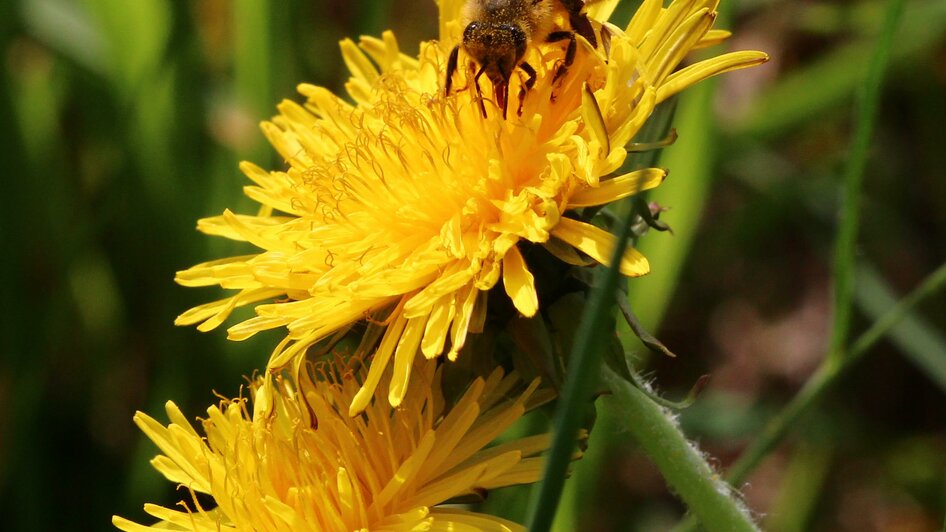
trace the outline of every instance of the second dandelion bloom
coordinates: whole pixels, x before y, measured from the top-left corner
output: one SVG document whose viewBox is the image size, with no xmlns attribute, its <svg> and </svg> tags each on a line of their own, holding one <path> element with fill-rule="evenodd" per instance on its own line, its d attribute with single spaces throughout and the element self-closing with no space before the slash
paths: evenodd
<svg viewBox="0 0 946 532">
<path fill-rule="evenodd" d="M 134 420 L 163 453 L 151 462 L 164 476 L 190 492 L 174 509 L 148 503 L 144 510 L 161 521 L 150 528 L 116 516 L 113 523 L 128 532 L 155 529 L 167 530 L 340 531 L 489 530 L 498 532 L 524 529 L 513 523 L 489 515 L 438 505 L 460 497 L 483 497 L 491 489 L 537 481 L 543 468 L 541 453 L 549 446 L 549 435 L 527 437 L 488 447 L 489 443 L 519 419 L 525 411 L 549 399 L 549 393 L 537 389 L 537 381 L 529 386 L 497 369 L 487 379 L 476 379 L 459 397 L 443 397 L 437 365 L 421 360 L 402 407 L 394 409 L 382 397 L 370 402 L 362 416 L 350 417 L 347 408 L 365 373 L 358 369 L 350 370 L 338 359 L 300 371 L 298 380 L 287 376 L 253 380 L 249 389 L 254 399 L 252 410 L 245 400 L 234 400 L 209 408 L 200 435 L 173 403 L 166 404 L 170 423 L 166 426 L 139 412 Z M 389 371 L 380 386 L 389 384 Z"/>
<path fill-rule="evenodd" d="M 297 364 L 309 345 L 366 318 L 383 328 L 370 371 L 350 407 L 352 414 L 366 409 L 385 368 L 393 363 L 393 376 L 386 395 L 392 406 L 404 401 L 415 357 L 457 356 L 469 333 L 482 329 L 488 291 L 500 282 L 520 314 L 532 317 L 540 307 L 534 278 L 518 246 L 523 242 L 539 245 L 566 262 L 577 263 L 587 256 L 603 264 L 609 260 L 615 237 L 603 229 L 568 214 L 576 209 L 607 204 L 658 185 L 667 173 L 655 168 L 620 174 L 629 143 L 659 103 L 692 84 L 716 74 L 761 63 L 767 58 L 760 52 L 734 52 L 677 69 L 690 50 L 719 42 L 728 34 L 713 29 L 716 1 L 677 0 L 665 9 L 660 1 L 645 1 L 628 26 L 621 29 L 606 22 L 617 2 L 604 0 L 586 8 L 594 30 L 609 35 L 595 48 L 579 37 L 574 61 L 559 79 L 555 78 L 568 48 L 561 43 L 532 43 L 523 59 L 537 71 L 533 87 L 519 74 L 509 79 L 510 111 L 504 120 L 488 82 L 475 91 L 471 58 L 461 52 L 451 94 L 444 95 L 446 63 L 466 21 L 460 20 L 462 1 L 441 1 L 441 41 L 422 43 L 417 58 L 401 53 L 393 35 L 342 42 L 342 55 L 353 75 L 346 85 L 350 101 L 311 84 L 299 86 L 306 103 L 282 102 L 277 116 L 262 126 L 270 141 L 290 166 L 287 171 L 268 171 L 246 162 L 241 169 L 254 183 L 245 193 L 263 206 L 257 215 L 224 214 L 198 223 L 204 233 L 250 242 L 262 252 L 198 265 L 178 274 L 177 281 L 188 286 L 218 285 L 237 293 L 191 310 L 179 317 L 178 324 L 198 324 L 201 331 L 218 327 L 237 306 L 255 305 L 256 316 L 229 328 L 230 339 L 240 340 L 267 329 L 286 326 L 288 335 L 269 361 L 270 370 Z M 648 273 L 649 263 L 635 249 L 629 249 L 618 266 L 627 277 Z M 559 16 L 555 23 L 566 28 L 568 21 Z"/>
</svg>

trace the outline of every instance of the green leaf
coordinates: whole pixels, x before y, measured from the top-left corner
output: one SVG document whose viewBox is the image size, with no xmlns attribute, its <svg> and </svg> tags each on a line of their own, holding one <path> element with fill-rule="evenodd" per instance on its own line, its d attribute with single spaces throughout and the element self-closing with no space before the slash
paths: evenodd
<svg viewBox="0 0 946 532">
<path fill-rule="evenodd" d="M 173 18 L 170 3 L 166 0 L 137 0 L 130 2 L 123 0 L 87 0 L 83 3 L 95 21 L 104 40 L 108 74 L 119 93 L 126 101 L 134 97 L 137 90 L 143 83 L 148 83 L 163 64 L 170 37 Z"/>
</svg>

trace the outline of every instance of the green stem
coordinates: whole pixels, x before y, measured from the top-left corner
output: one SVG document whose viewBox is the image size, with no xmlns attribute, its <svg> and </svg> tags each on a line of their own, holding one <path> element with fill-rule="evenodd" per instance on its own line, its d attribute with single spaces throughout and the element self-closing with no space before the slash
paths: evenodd
<svg viewBox="0 0 946 532">
<path fill-rule="evenodd" d="M 576 332 L 574 348 L 568 362 L 567 373 L 554 423 L 554 439 L 548 455 L 543 479 L 534 498 L 530 515 L 530 530 L 536 532 L 547 532 L 551 527 L 561 495 L 568 465 L 576 445 L 576 439 L 582 418 L 583 404 L 590 401 L 601 358 L 600 354 L 605 348 L 605 343 L 610 337 L 607 330 L 618 282 L 618 265 L 627 247 L 631 224 L 632 210 L 621 224 L 611 259 L 612 266 L 606 269 L 591 292 L 588 305 Z"/>
<path fill-rule="evenodd" d="M 762 434 L 740 457 L 727 472 L 726 479 L 733 485 L 740 485 L 767 454 L 773 450 L 785 436 L 790 428 L 821 396 L 837 380 L 841 373 L 859 359 L 870 346 L 892 326 L 889 320 L 881 319 L 864 335 L 869 341 L 858 340 L 850 350 L 845 349 L 850 329 L 852 311 L 855 250 L 860 216 L 859 203 L 864 173 L 884 72 L 886 68 L 894 34 L 903 10 L 903 0 L 890 0 L 883 27 L 869 65 L 856 112 L 856 127 L 848 166 L 845 170 L 844 195 L 839 232 L 835 247 L 833 276 L 834 282 L 834 318 L 828 354 L 818 369 L 777 417 L 771 420 Z M 680 529 L 691 529 L 696 525 L 692 518 L 681 523 Z M 912 300 L 908 297 L 891 312 L 908 308 Z M 898 320 L 904 316 L 893 315 Z"/>
<path fill-rule="evenodd" d="M 828 387 L 834 382 L 840 374 L 841 365 L 826 360 L 808 380 L 802 389 L 796 394 L 785 408 L 774 419 L 769 422 L 760 437 L 752 443 L 732 465 L 725 476 L 727 481 L 734 485 L 740 485 L 746 478 L 771 451 L 778 445 L 789 429 L 821 396 Z"/>
<path fill-rule="evenodd" d="M 902 299 L 889 311 L 879 319 L 853 343 L 847 356 L 844 361 L 845 366 L 852 364 L 862 357 L 869 349 L 895 326 L 907 317 L 914 307 L 946 287 L 946 262 L 928 276 L 910 293 Z"/>
<path fill-rule="evenodd" d="M 812 377 L 778 417 L 770 423 L 760 438 L 743 454 L 730 471 L 728 477 L 734 483 L 740 483 L 763 457 L 775 447 L 784 435 L 789 425 L 805 411 L 836 378 L 842 367 L 848 367 L 853 360 L 859 357 L 853 348 L 845 354 L 852 312 L 854 268 L 857 235 L 860 216 L 859 204 L 866 161 L 883 79 L 894 34 L 903 10 L 903 0 L 890 0 L 883 28 L 870 63 L 858 104 L 856 118 L 857 123 L 848 165 L 846 169 L 841 224 L 835 246 L 834 279 L 834 319 L 831 341 L 826 359 Z"/>
<path fill-rule="evenodd" d="M 550 530 L 561 498 L 566 472 L 576 445 L 576 439 L 584 412 L 584 405 L 592 400 L 593 390 L 601 364 L 601 356 L 612 333 L 606 329 L 612 318 L 612 309 L 619 282 L 618 265 L 628 245 L 634 211 L 629 202 L 622 213 L 610 264 L 616 266 L 607 268 L 597 278 L 575 335 L 575 339 L 553 425 L 553 442 L 547 458 L 543 479 L 534 493 L 530 506 L 529 516 L 530 530 L 544 532 Z M 663 138 L 667 134 L 675 105 L 672 100 L 659 106 L 634 140 L 646 141 Z M 636 154 L 628 157 L 627 165 L 640 165 L 655 162 L 657 151 Z"/>
<path fill-rule="evenodd" d="M 946 337 L 925 319 L 914 313 L 903 319 L 886 337 L 899 351 L 946 393 Z M 861 264 L 858 270 L 858 282 L 856 288 L 856 296 L 859 309 L 873 320 L 877 320 L 896 304 L 897 298 L 892 290 L 873 267 Z"/>
<path fill-rule="evenodd" d="M 614 407 L 619 413 L 625 429 L 630 432 L 673 490 L 687 505 L 692 514 L 696 516 L 706 529 L 713 531 L 749 531 L 758 530 L 744 507 L 733 494 L 731 489 L 707 463 L 703 455 L 685 437 L 676 423 L 671 412 L 655 403 L 642 391 L 606 366 L 603 371 L 606 384 L 613 394 Z"/>
<path fill-rule="evenodd" d="M 926 278 L 920 285 L 877 321 L 854 342 L 848 352 L 834 360 L 828 359 L 824 361 L 812 377 L 779 415 L 771 421 L 760 438 L 753 443 L 732 466 L 726 476 L 729 482 L 736 485 L 742 483 L 768 453 L 776 446 L 786 433 L 811 406 L 849 369 L 854 365 L 886 334 L 896 325 L 919 303 L 946 286 L 946 264 L 943 264 Z"/>
<path fill-rule="evenodd" d="M 866 75 L 856 112 L 856 126 L 844 178 L 844 192 L 838 237 L 835 243 L 833 276 L 834 284 L 834 317 L 832 333 L 828 354 L 828 359 L 840 357 L 849 336 L 853 302 L 854 267 L 860 215 L 859 205 L 863 181 L 884 75 L 887 65 L 894 35 L 903 11 L 904 0 L 890 0 L 882 30 Z"/>
<path fill-rule="evenodd" d="M 852 367 L 865 356 L 873 346 L 907 316 L 919 303 L 946 288 L 946 262 L 922 281 L 918 287 L 900 301 L 858 338 L 844 355 L 835 359 L 826 359 L 802 389 L 776 417 L 771 420 L 762 434 L 740 457 L 731 467 L 725 476 L 726 480 L 732 485 L 740 485 L 771 450 L 775 448 L 789 430 L 818 400 L 832 386 Z M 691 519 L 681 524 L 680 530 L 691 530 L 695 524 Z"/>
</svg>

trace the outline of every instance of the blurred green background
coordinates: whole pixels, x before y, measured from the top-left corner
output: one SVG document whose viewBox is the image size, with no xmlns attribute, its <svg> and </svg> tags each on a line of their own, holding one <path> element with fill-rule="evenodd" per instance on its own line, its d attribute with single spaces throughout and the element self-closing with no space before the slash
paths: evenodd
<svg viewBox="0 0 946 532">
<path fill-rule="evenodd" d="M 409 54 L 437 31 L 433 1 L 225 0 L 5 0 L 0 5 L 0 147 L 5 197 L 0 235 L 4 249 L 0 383 L 0 514 L 8 530 L 107 530 L 112 513 L 150 522 L 141 509 L 143 502 L 174 503 L 174 488 L 146 464 L 157 450 L 140 436 L 130 417 L 140 408 L 163 420 L 162 402 L 172 398 L 192 417 L 217 400 L 211 390 L 233 397 L 245 375 L 262 366 L 276 339 L 270 334 L 239 344 L 225 342 L 223 330 L 206 335 L 171 325 L 176 314 L 209 298 L 209 291 L 181 289 L 171 281 L 176 270 L 236 251 L 227 243 L 204 237 L 193 230 L 197 219 L 230 208 L 250 213 L 236 162 L 247 158 L 267 167 L 279 164 L 256 127 L 301 80 L 339 89 L 345 77 L 337 40 L 392 28 Z M 651 361 L 652 376 L 669 397 L 678 397 L 704 372 L 713 379 L 697 404 L 680 414 L 684 429 L 724 468 L 800 387 L 823 356 L 830 328 L 830 255 L 836 227 L 841 170 L 850 144 L 852 104 L 883 18 L 882 1 L 740 0 L 723 4 L 733 48 L 766 50 L 773 60 L 761 68 L 726 75 L 683 96 L 675 123 L 681 138 L 662 158 L 672 177 L 650 198 L 671 209 L 662 216 L 675 232 L 647 235 L 642 244 L 655 272 L 629 284 L 636 312 L 679 357 Z M 747 502 L 770 530 L 934 530 L 942 527 L 946 498 L 946 295 L 926 302 L 827 396 L 742 488 Z M 855 334 L 946 259 L 946 1 L 910 0 L 897 34 L 864 184 Z M 599 451 L 580 462 L 562 508 L 560 530 L 666 530 L 676 523 L 683 510 L 655 470 L 606 416 L 590 442 Z M 496 493 L 489 503 L 505 515 L 522 515 L 514 497 Z M 625 1 L 614 19 L 626 22 L 636 2 Z"/>
</svg>

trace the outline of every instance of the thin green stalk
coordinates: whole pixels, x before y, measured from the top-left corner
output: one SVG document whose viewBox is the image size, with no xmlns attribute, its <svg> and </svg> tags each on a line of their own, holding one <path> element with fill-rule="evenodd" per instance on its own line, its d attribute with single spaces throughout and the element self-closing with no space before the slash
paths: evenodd
<svg viewBox="0 0 946 532">
<path fill-rule="evenodd" d="M 606 366 L 603 370 L 605 382 L 613 394 L 614 406 L 620 413 L 624 427 L 634 438 L 657 467 L 668 484 L 708 530 L 732 532 L 758 530 L 745 508 L 733 494 L 731 489 L 707 463 L 703 454 L 688 441 L 674 420 L 671 412 L 655 403 L 643 391 Z"/>
<path fill-rule="evenodd" d="M 800 446 L 793 454 L 779 487 L 779 494 L 764 522 L 765 529 L 771 532 L 796 532 L 810 529 L 814 515 L 824 495 L 824 489 L 833 464 L 836 451 L 833 447 L 809 444 Z"/>
<path fill-rule="evenodd" d="M 382 0 L 374 0 L 376 1 L 359 2 L 354 5 L 357 13 L 355 19 L 357 22 L 357 31 L 359 35 L 379 35 L 384 29 L 390 18 L 391 2 Z"/>
<path fill-rule="evenodd" d="M 572 480 L 565 488 L 560 504 L 556 507 L 559 517 L 554 523 L 554 531 L 561 532 L 575 530 L 589 499 L 597 489 L 597 481 L 601 472 L 606 466 L 605 462 L 608 452 L 615 444 L 613 436 L 618 431 L 612 429 L 619 424 L 610 411 L 607 404 L 599 402 L 596 406 L 595 432 L 590 436 L 589 447 L 580 463 L 575 465 Z M 660 141 L 668 136 L 671 124 L 676 114 L 677 98 L 673 97 L 657 107 L 652 115 L 635 137 L 633 141 L 643 143 Z M 621 172 L 642 168 L 655 167 L 663 153 L 663 148 L 650 151 L 631 153 L 622 167 Z M 622 217 L 638 212 L 632 203 L 636 196 L 627 200 L 615 209 L 615 217 Z M 622 325 L 626 326 L 624 320 L 618 320 L 618 336 L 622 334 Z M 656 273 L 652 272 L 646 278 L 651 277 Z M 645 279 L 634 279 L 638 282 Z"/>
<path fill-rule="evenodd" d="M 739 485 L 782 440 L 792 425 L 807 411 L 838 378 L 844 370 L 850 367 L 893 324 L 882 318 L 864 335 L 880 333 L 869 344 L 858 340 L 850 350 L 845 349 L 850 327 L 852 311 L 855 249 L 860 216 L 859 203 L 864 173 L 883 77 L 887 64 L 894 34 L 903 10 L 903 0 L 890 0 L 883 27 L 869 65 L 856 112 L 856 127 L 848 166 L 845 170 L 844 194 L 840 225 L 834 256 L 834 320 L 828 354 L 818 369 L 775 419 L 770 421 L 759 438 L 746 450 L 727 472 L 726 479 L 731 485 Z M 677 529 L 688 530 L 695 526 L 695 520 L 689 517 Z M 903 305 L 912 301 L 909 296 L 891 312 L 911 307 Z M 935 272 L 918 290 L 923 289 L 930 280 L 938 277 Z"/>
<path fill-rule="evenodd" d="M 554 423 L 553 442 L 547 458 L 543 479 L 531 504 L 529 529 L 536 532 L 547 532 L 551 527 L 561 495 L 568 465 L 576 445 L 576 439 L 582 418 L 582 405 L 591 399 L 591 394 L 600 365 L 601 355 L 609 338 L 607 324 L 611 318 L 614 297 L 618 284 L 618 265 L 627 247 L 631 224 L 632 211 L 621 224 L 611 259 L 612 266 L 606 269 L 591 292 L 588 305 L 576 332 L 575 343 L 568 365 L 568 369 Z"/>
<path fill-rule="evenodd" d="M 770 422 L 763 434 L 740 456 L 727 473 L 726 478 L 732 485 L 742 483 L 761 461 L 781 440 L 788 430 L 847 370 L 853 366 L 885 335 L 896 325 L 906 317 L 917 304 L 946 287 L 946 264 L 943 264 L 920 283 L 921 284 L 876 322 L 856 340 L 848 351 L 838 358 L 825 360 L 813 376 L 780 414 Z"/>
<path fill-rule="evenodd" d="M 731 485 L 740 485 L 746 478 L 771 451 L 779 444 L 790 428 L 822 395 L 836 380 L 844 363 L 839 364 L 826 360 L 779 414 L 767 424 L 762 434 L 743 452 L 726 473 L 725 478 Z"/>
<path fill-rule="evenodd" d="M 852 312 L 855 251 L 860 215 L 859 205 L 864 171 L 883 78 L 894 34 L 903 10 L 903 0 L 890 0 L 883 27 L 865 78 L 864 90 L 858 103 L 856 119 L 857 123 L 848 166 L 846 170 L 841 223 L 835 248 L 834 277 L 834 320 L 831 341 L 827 357 L 815 373 L 779 416 L 771 422 L 761 436 L 736 462 L 727 477 L 733 482 L 738 484 L 781 440 L 790 424 L 786 420 L 794 421 L 818 398 L 823 390 L 836 379 L 841 367 L 845 367 L 858 357 L 853 348 L 845 354 Z"/>
<path fill-rule="evenodd" d="M 946 337 L 930 323 L 915 313 L 908 316 L 887 335 L 888 340 L 907 358 L 946 393 Z M 889 309 L 895 305 L 897 300 L 893 291 L 874 268 L 863 264 L 859 268 L 858 282 L 856 288 L 856 296 L 860 310 L 873 320 L 879 319 Z"/>
<path fill-rule="evenodd" d="M 610 335 L 605 326 L 612 318 L 614 298 L 619 281 L 618 267 L 610 267 L 596 278 L 597 284 L 592 290 L 583 316 L 575 335 L 575 340 L 554 422 L 554 439 L 547 460 L 542 482 L 533 493 L 529 514 L 530 530 L 546 532 L 551 528 L 561 499 L 565 476 L 576 442 L 576 438 L 583 414 L 583 403 L 590 400 L 600 364 L 601 356 Z M 634 140 L 647 143 L 667 136 L 675 107 L 675 101 L 668 101 L 657 108 Z M 622 211 L 615 248 L 612 253 L 611 264 L 617 265 L 626 250 L 631 232 L 634 210 L 628 202 L 627 209 Z M 634 167 L 645 167 L 655 163 L 659 150 L 630 155 L 625 163 Z"/>
<path fill-rule="evenodd" d="M 946 287 L 946 262 L 922 281 L 920 285 L 904 298 L 892 309 L 878 320 L 853 343 L 845 360 L 846 365 L 855 362 L 889 331 L 896 325 L 905 319 L 912 309 L 920 303 Z"/>
<path fill-rule="evenodd" d="M 733 485 L 741 484 L 769 452 L 776 447 L 792 426 L 853 366 L 865 356 L 873 346 L 910 313 L 919 303 L 946 288 L 946 262 L 927 277 L 909 294 L 901 300 L 857 339 L 843 356 L 833 359 L 826 359 L 807 382 L 802 389 L 776 417 L 770 421 L 760 437 L 749 447 L 731 467 L 725 476 L 726 481 Z M 681 524 L 678 530 L 689 530 L 696 524 L 690 519 Z"/>
<path fill-rule="evenodd" d="M 855 256 L 860 217 L 860 202 L 864 171 L 866 166 L 884 75 L 889 58 L 894 35 L 904 8 L 904 0 L 889 0 L 883 28 L 873 54 L 858 103 L 854 136 L 844 178 L 844 188 L 839 233 L 835 244 L 833 277 L 834 285 L 834 319 L 828 355 L 829 359 L 840 357 L 849 336 L 853 304 L 853 295 Z"/>
</svg>

